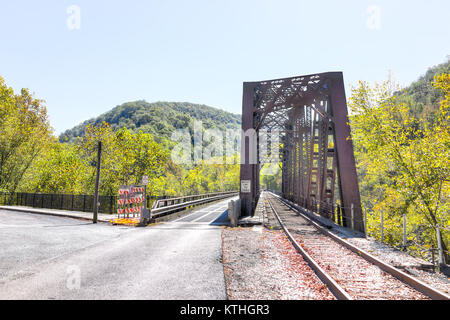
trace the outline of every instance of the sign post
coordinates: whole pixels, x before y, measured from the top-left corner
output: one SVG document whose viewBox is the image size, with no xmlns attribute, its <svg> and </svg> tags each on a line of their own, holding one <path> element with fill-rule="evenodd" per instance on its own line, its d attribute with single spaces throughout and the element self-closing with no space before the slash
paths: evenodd
<svg viewBox="0 0 450 320">
<path fill-rule="evenodd" d="M 142 178 L 142 185 L 144 185 L 144 197 L 145 201 L 144 203 L 144 207 L 141 213 L 141 219 L 140 223 L 145 225 L 151 219 L 151 215 L 149 210 L 147 207 L 147 187 L 149 183 L 149 177 L 146 175 L 145 174 Z"/>
<path fill-rule="evenodd" d="M 93 223 L 96 224 L 98 219 L 99 201 L 99 189 L 100 175 L 101 167 L 102 147 L 102 143 L 100 140 L 98 143 L 97 168 L 97 171 L 95 187 L 94 202 L 93 219 Z"/>
</svg>

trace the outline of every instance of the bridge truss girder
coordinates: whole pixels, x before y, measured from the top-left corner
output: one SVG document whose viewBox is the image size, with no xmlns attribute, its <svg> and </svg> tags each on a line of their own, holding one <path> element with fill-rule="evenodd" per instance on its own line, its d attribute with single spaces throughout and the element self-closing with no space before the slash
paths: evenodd
<svg viewBox="0 0 450 320">
<path fill-rule="evenodd" d="M 364 231 L 363 218 L 352 142 L 350 138 L 350 130 L 342 72 L 325 73 L 257 82 L 245 82 L 243 96 L 243 115 L 242 128 L 245 133 L 254 128 L 257 144 L 250 143 L 251 139 L 242 138 L 242 148 L 241 181 L 250 181 L 250 190 L 241 190 L 242 216 L 253 215 L 260 192 L 259 177 L 260 166 L 264 163 L 264 159 L 260 159 L 260 147 L 259 143 L 261 132 L 280 132 L 280 161 L 282 165 L 282 193 L 284 197 L 307 209 L 317 212 L 327 218 L 332 218 L 335 211 L 335 203 L 338 197 L 343 211 L 344 225 L 351 227 L 351 206 L 354 206 L 354 229 Z M 256 156 L 256 161 L 251 161 L 252 151 Z"/>
</svg>

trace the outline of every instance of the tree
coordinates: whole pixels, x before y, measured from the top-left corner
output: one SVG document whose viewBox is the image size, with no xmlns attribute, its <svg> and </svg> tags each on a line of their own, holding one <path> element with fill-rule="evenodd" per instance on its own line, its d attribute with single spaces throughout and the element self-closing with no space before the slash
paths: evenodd
<svg viewBox="0 0 450 320">
<path fill-rule="evenodd" d="M 100 185 L 101 194 L 115 194 L 121 185 L 139 184 L 143 175 L 148 175 L 150 180 L 158 178 L 163 172 L 164 165 L 168 158 L 168 152 L 155 142 L 150 134 L 140 132 L 132 134 L 128 129 L 123 128 L 118 131 L 114 132 L 109 124 L 103 123 L 97 126 L 89 125 L 86 128 L 86 134 L 81 138 L 77 142 L 79 152 L 82 158 L 90 169 L 87 179 L 87 184 L 92 191 L 95 177 L 97 142 L 101 140 L 103 144 L 102 169 L 102 173 Z"/>
<path fill-rule="evenodd" d="M 372 88 L 366 83 L 360 82 L 358 87 L 354 89 L 349 103 L 352 113 L 350 119 L 352 127 L 352 138 L 355 143 L 355 148 L 359 170 L 363 175 L 361 184 L 363 188 L 376 189 L 372 194 L 366 193 L 366 201 L 375 203 L 374 209 L 388 208 L 392 216 L 387 217 L 393 221 L 406 212 L 416 225 L 412 233 L 417 235 L 422 245 L 426 240 L 436 243 L 435 228 L 436 224 L 445 226 L 449 224 L 450 140 L 449 113 L 449 77 L 447 73 L 435 78 L 433 85 L 445 94 L 445 98 L 441 103 L 436 122 L 430 125 L 423 119 L 417 119 L 410 112 L 411 106 L 397 100 L 393 93 L 396 88 L 390 81 Z M 442 236 L 444 247 L 448 247 L 448 238 L 444 232 Z"/>
<path fill-rule="evenodd" d="M 25 178 L 19 189 L 25 192 L 50 193 L 79 194 L 85 193 L 86 189 L 86 180 L 89 175 L 88 167 L 79 154 L 76 146 L 72 144 L 62 144 L 55 140 L 48 149 L 37 157 L 25 176 Z"/>
<path fill-rule="evenodd" d="M 47 111 L 43 101 L 35 98 L 31 95 L 27 89 L 22 89 L 20 94 L 14 94 L 14 90 L 6 85 L 4 79 L 0 77 L 0 189 L 5 191 L 14 192 L 16 191 L 25 174 L 30 167 L 37 156 L 47 148 L 52 140 L 52 130 L 48 121 Z"/>
</svg>

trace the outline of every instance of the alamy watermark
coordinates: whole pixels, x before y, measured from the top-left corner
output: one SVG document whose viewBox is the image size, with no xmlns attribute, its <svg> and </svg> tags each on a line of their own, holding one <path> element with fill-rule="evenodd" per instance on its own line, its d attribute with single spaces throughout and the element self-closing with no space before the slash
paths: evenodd
<svg viewBox="0 0 450 320">
<path fill-rule="evenodd" d="M 181 165 L 188 165 L 204 163 L 209 164 L 235 164 L 240 163 L 257 164 L 259 155 L 259 163 L 264 165 L 265 174 L 276 174 L 279 167 L 280 157 L 280 142 L 281 132 L 274 130 L 271 131 L 250 129 L 245 131 L 237 129 L 228 129 L 224 131 L 216 129 L 204 129 L 202 121 L 194 121 L 193 130 L 185 129 L 179 129 L 173 132 L 171 138 L 175 145 L 171 153 L 171 158 L 174 163 Z"/>
<path fill-rule="evenodd" d="M 368 7 L 366 11 L 367 15 L 366 26 L 371 30 L 380 30 L 381 28 L 381 8 L 376 5 L 372 5 Z"/>
<path fill-rule="evenodd" d="M 67 7 L 66 12 L 69 16 L 67 17 L 66 24 L 68 29 L 71 30 L 77 30 L 81 29 L 81 8 L 77 5 L 71 5 Z"/>
<path fill-rule="evenodd" d="M 81 270 L 79 266 L 75 265 L 72 265 L 67 267 L 66 271 L 68 278 L 67 276 L 66 285 L 67 289 L 72 291 L 75 290 L 79 290 L 81 287 Z"/>
</svg>

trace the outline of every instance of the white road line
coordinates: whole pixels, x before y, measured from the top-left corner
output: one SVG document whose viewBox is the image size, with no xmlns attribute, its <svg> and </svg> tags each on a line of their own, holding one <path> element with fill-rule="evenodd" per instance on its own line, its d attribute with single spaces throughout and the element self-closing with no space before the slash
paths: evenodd
<svg viewBox="0 0 450 320">
<path fill-rule="evenodd" d="M 208 213 L 199 217 L 193 220 L 189 222 L 194 223 L 199 220 L 200 220 L 205 217 L 213 213 L 223 212 L 225 210 L 221 209 L 217 209 L 212 211 L 211 211 Z M 211 221 L 211 222 L 215 220 L 217 217 L 215 219 Z"/>
<path fill-rule="evenodd" d="M 226 207 L 222 207 L 214 210 L 206 211 L 202 210 L 200 211 L 196 211 L 190 214 L 179 218 L 171 222 L 174 223 L 178 222 L 185 223 L 189 223 L 194 222 L 212 213 L 216 212 L 225 211 L 226 209 Z M 188 221 L 180 221 L 193 215 L 200 212 L 205 212 L 205 214 L 200 216 L 201 217 L 194 219 L 196 220 Z"/>
<path fill-rule="evenodd" d="M 205 225 L 212 226 L 211 223 L 212 222 L 198 222 L 194 223 L 190 222 L 170 222 L 172 223 L 167 223 L 167 224 L 156 227 L 153 228 L 170 228 L 170 225 L 174 224 L 175 225 Z"/>
<path fill-rule="evenodd" d="M 189 217 L 197 213 L 202 212 L 206 212 L 210 213 L 213 211 L 198 210 L 196 210 L 191 213 L 187 215 L 181 217 L 171 222 L 178 222 L 178 221 Z M 224 207 L 226 211 L 226 209 L 228 207 Z M 219 209 L 215 209 L 215 210 L 219 210 L 220 208 Z M 213 206 L 212 209 L 214 208 Z"/>
<path fill-rule="evenodd" d="M 203 210 L 196 210 L 192 212 L 187 215 L 183 216 L 182 216 L 179 218 L 171 222 L 176 222 L 180 220 L 184 219 L 200 212 L 207 212 Z"/>
</svg>

